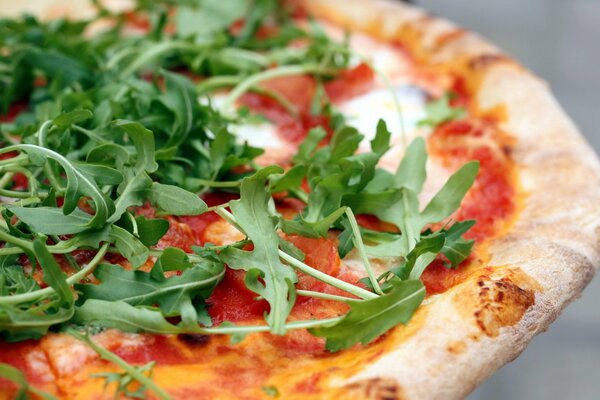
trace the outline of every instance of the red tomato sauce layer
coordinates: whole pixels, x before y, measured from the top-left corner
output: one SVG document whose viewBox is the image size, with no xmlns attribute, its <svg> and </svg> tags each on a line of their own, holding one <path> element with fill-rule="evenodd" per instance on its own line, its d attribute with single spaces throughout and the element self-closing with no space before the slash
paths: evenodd
<svg viewBox="0 0 600 400">
<path fill-rule="evenodd" d="M 276 125 L 279 135 L 289 142 L 298 144 L 303 140 L 310 129 L 320 126 L 332 133 L 329 119 L 325 116 L 311 114 L 311 107 L 317 93 L 317 82 L 313 77 L 305 75 L 275 78 L 262 83 L 261 87 L 286 99 L 295 109 L 298 115 L 293 115 L 279 102 L 271 97 L 262 94 L 248 93 L 241 97 L 241 104 L 246 106 L 254 112 L 263 115 Z M 364 63 L 353 68 L 342 71 L 339 77 L 324 84 L 324 89 L 327 96 L 332 103 L 339 102 L 366 92 L 374 83 L 374 71 Z"/>
<path fill-rule="evenodd" d="M 516 190 L 514 184 L 514 166 L 508 155 L 508 146 L 501 146 L 502 138 L 495 128 L 488 122 L 476 120 L 462 120 L 444 124 L 437 128 L 428 143 L 430 152 L 441 159 L 447 167 L 456 169 L 468 161 L 475 160 L 480 161 L 480 170 L 473 186 L 468 193 L 458 211 L 453 215 L 453 220 L 475 220 L 476 224 L 464 236 L 468 239 L 476 239 L 476 245 L 493 236 L 502 230 L 516 210 Z M 460 282 L 467 276 L 465 269 L 473 260 L 473 254 L 455 269 L 447 268 L 443 259 L 435 260 L 424 272 L 421 278 L 427 289 L 428 294 L 442 293 Z"/>
</svg>

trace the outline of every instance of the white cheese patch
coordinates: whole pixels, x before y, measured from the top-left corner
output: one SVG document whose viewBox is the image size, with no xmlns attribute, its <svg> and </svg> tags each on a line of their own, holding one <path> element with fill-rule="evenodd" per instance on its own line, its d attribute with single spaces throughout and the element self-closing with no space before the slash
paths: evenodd
<svg viewBox="0 0 600 400">
<path fill-rule="evenodd" d="M 410 62 L 400 49 L 388 44 L 378 42 L 371 37 L 361 34 L 353 34 L 350 41 L 350 48 L 358 55 L 354 59 L 354 63 L 358 64 L 366 59 L 376 71 L 376 80 L 380 85 L 384 85 L 386 80 L 394 84 L 402 83 L 406 84 L 410 83 L 411 72 L 411 66 Z"/>
<path fill-rule="evenodd" d="M 241 142 L 247 142 L 250 146 L 261 148 L 266 151 L 255 160 L 261 165 L 266 165 L 284 163 L 290 160 L 296 152 L 296 146 L 282 138 L 277 131 L 277 128 L 271 123 L 266 122 L 262 123 L 233 125 L 230 126 L 230 131 L 238 137 Z"/>
<path fill-rule="evenodd" d="M 44 344 L 49 358 L 57 374 L 61 376 L 72 374 L 88 361 L 98 357 L 96 353 L 88 346 L 84 343 L 77 340 L 67 335 L 49 335 L 44 338 L 45 342 Z"/>
<path fill-rule="evenodd" d="M 56 335 L 49 335 L 44 338 L 44 347 L 48 356 L 49 360 L 58 376 L 63 376 L 71 374 L 75 372 L 88 362 L 99 357 L 97 353 L 84 343 L 66 334 L 58 334 Z M 146 346 L 148 340 L 155 340 L 147 336 L 141 336 L 114 330 L 107 330 L 93 337 L 93 339 L 101 345 L 109 349 L 117 348 L 124 349 L 131 349 L 133 352 L 137 348 Z"/>
<path fill-rule="evenodd" d="M 247 142 L 253 146 L 263 148 L 267 148 L 272 147 L 277 148 L 285 145 L 278 135 L 276 127 L 272 124 L 267 122 L 254 124 L 233 125 L 231 129 L 236 136 L 243 142 Z"/>
<path fill-rule="evenodd" d="M 410 60 L 399 46 L 381 42 L 365 34 L 356 32 L 351 34 L 349 41 L 349 46 L 355 55 L 351 58 L 351 66 L 355 66 L 367 60 L 379 75 L 376 80 L 382 87 L 384 83 L 381 75 L 385 76 L 387 80 L 394 84 L 404 83 L 405 84 L 410 83 L 412 65 Z M 338 27 L 330 24 L 325 21 L 319 21 L 319 23 L 333 40 L 342 42 L 345 38 L 346 32 Z"/>
<path fill-rule="evenodd" d="M 392 143 L 403 142 L 408 144 L 419 134 L 424 135 L 428 130 L 417 129 L 418 122 L 426 117 L 425 110 L 426 94 L 416 86 L 402 85 L 389 88 L 379 88 L 367 93 L 349 100 L 338 105 L 339 110 L 346 118 L 348 124 L 356 128 L 366 137 L 361 144 L 361 151 L 367 151 L 371 148 L 369 143 L 375 136 L 377 123 L 382 118 L 392 134 Z"/>
<path fill-rule="evenodd" d="M 278 133 L 275 125 L 268 122 L 262 122 L 260 123 L 230 124 L 229 127 L 230 132 L 236 136 L 240 143 L 246 142 L 251 146 L 264 149 L 265 153 L 257 158 L 256 161 L 259 165 L 266 165 L 283 163 L 289 160 L 295 153 L 296 149 L 295 145 L 284 140 Z M 218 110 L 223 104 L 227 94 L 217 93 L 208 97 L 203 95 L 198 99 L 201 104 L 211 104 Z"/>
</svg>

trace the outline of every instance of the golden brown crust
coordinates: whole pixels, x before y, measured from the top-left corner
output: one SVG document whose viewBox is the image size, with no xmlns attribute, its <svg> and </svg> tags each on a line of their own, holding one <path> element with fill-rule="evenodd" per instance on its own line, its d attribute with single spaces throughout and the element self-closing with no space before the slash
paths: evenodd
<svg viewBox="0 0 600 400">
<path fill-rule="evenodd" d="M 396 379 L 406 398 L 462 398 L 501 366 L 515 358 L 535 335 L 545 330 L 567 304 L 576 298 L 591 279 L 600 263 L 600 169 L 597 158 L 556 102 L 546 85 L 496 48 L 472 33 L 468 33 L 443 20 L 432 17 L 414 7 L 386 0 L 355 0 L 351 2 L 340 0 L 305 0 L 305 4 L 311 13 L 353 31 L 363 31 L 386 41 L 399 42 L 408 47 L 420 62 L 428 66 L 442 66 L 463 78 L 472 92 L 481 113 L 503 107 L 507 116 L 500 128 L 517 138 L 513 156 L 519 167 L 521 184 L 526 196 L 521 214 L 511 230 L 491 244 L 492 266 L 499 266 L 472 277 L 444 294 L 433 297 L 424 308 L 428 309 L 427 317 L 418 332 L 349 380 L 356 383 L 371 379 Z"/>
</svg>

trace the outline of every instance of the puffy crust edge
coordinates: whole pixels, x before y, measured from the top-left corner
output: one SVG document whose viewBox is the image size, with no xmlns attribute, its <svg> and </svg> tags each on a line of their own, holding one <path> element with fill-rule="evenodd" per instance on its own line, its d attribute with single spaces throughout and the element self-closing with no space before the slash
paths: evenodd
<svg viewBox="0 0 600 400">
<path fill-rule="evenodd" d="M 427 305 L 427 317 L 419 332 L 345 382 L 336 383 L 354 393 L 360 386 L 370 387 L 369 382 L 384 381 L 389 389 L 392 378 L 400 388 L 395 396 L 373 397 L 373 391 L 365 391 L 364 398 L 427 398 L 434 399 L 463 398 L 498 369 L 519 355 L 535 335 L 546 330 L 568 304 L 577 298 L 595 274 L 600 261 L 600 165 L 596 156 L 558 104 L 545 84 L 495 47 L 476 35 L 462 30 L 445 20 L 432 17 L 420 9 L 388 0 L 302 0 L 309 12 L 348 29 L 366 32 L 384 41 L 399 42 L 409 47 L 419 60 L 427 65 L 443 65 L 462 75 L 468 82 L 481 112 L 503 106 L 508 116 L 500 127 L 516 138 L 513 157 L 518 165 L 521 186 L 526 194 L 524 209 L 508 233 L 492 243 L 491 248 L 493 271 L 484 270 L 444 294 L 431 298 Z"/>
</svg>

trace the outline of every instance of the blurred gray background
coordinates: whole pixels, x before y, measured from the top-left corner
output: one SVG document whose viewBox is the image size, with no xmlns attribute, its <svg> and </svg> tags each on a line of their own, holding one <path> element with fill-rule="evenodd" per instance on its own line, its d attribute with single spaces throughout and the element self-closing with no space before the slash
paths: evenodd
<svg viewBox="0 0 600 400">
<path fill-rule="evenodd" d="M 591 144 L 600 152 L 600 0 L 416 0 L 417 4 L 462 26 L 481 34 L 513 56 L 550 83 L 553 92 Z M 584 292 L 580 299 L 568 307 L 548 331 L 535 338 L 521 356 L 497 373 L 471 395 L 468 400 L 534 399 L 557 400 L 570 399 L 577 400 L 600 399 L 600 276 Z"/>
</svg>

